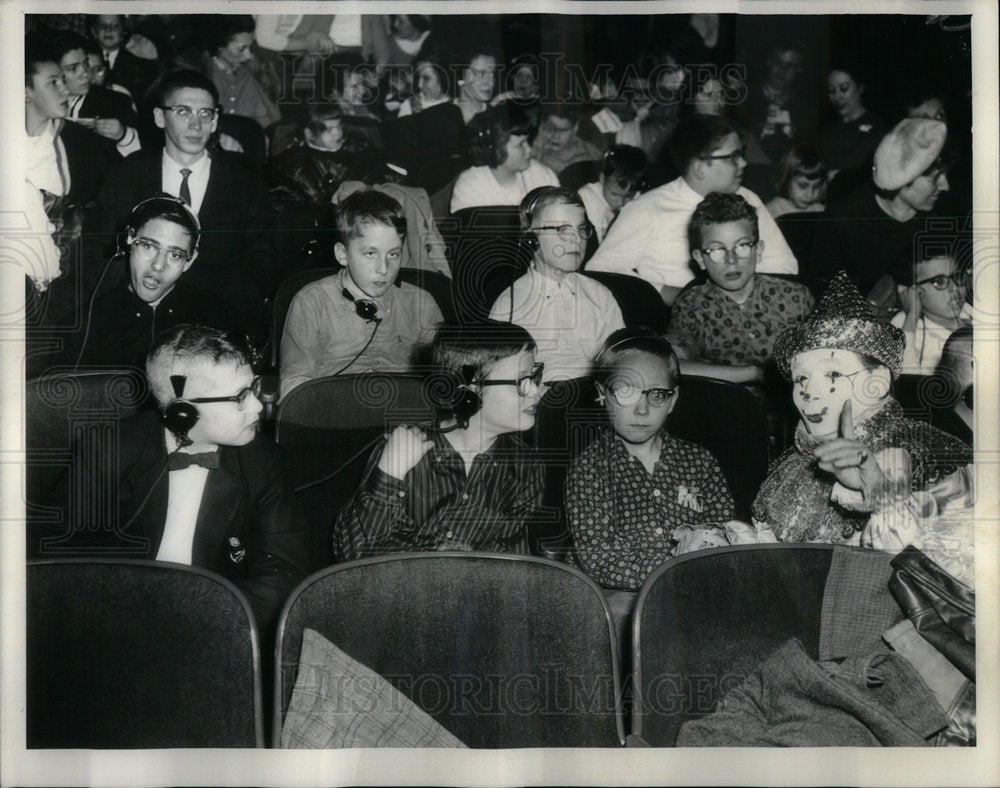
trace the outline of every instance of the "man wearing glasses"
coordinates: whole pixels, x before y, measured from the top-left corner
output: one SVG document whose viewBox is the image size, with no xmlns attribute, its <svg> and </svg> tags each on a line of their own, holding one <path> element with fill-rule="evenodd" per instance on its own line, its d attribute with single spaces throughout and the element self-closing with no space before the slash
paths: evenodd
<svg viewBox="0 0 1000 788">
<path fill-rule="evenodd" d="M 798 263 L 776 224 L 757 195 L 741 186 L 746 164 L 745 149 L 735 128 L 722 118 L 708 116 L 694 116 L 679 123 L 670 140 L 671 155 L 682 176 L 645 194 L 624 207 L 592 259 L 588 263 L 587 270 L 629 274 L 647 280 L 657 288 L 666 304 L 671 305 L 684 286 L 694 278 L 687 232 L 688 223 L 695 209 L 705 196 L 713 192 L 738 193 L 759 212 L 760 237 L 764 242 L 757 270 L 763 273 L 798 274 Z"/>
<path fill-rule="evenodd" d="M 88 522 L 89 509 L 72 518 L 70 522 L 92 526 L 31 544 L 42 556 L 71 554 L 157 560 L 203 567 L 233 581 L 248 598 L 259 626 L 265 629 L 276 617 L 288 593 L 308 571 L 305 522 L 293 501 L 291 487 L 286 483 L 284 458 L 277 445 L 256 431 L 262 406 L 258 399 L 259 379 L 254 377 L 248 350 L 217 329 L 187 324 L 172 328 L 157 339 L 146 361 L 146 377 L 160 412 L 144 412 L 121 423 L 118 435 L 117 478 L 110 480 L 107 467 L 92 468 L 93 492 L 110 489 L 117 494 L 117 508 L 109 518 Z"/>
<path fill-rule="evenodd" d="M 611 291 L 601 283 L 577 272 L 583 261 L 588 240 L 593 233 L 593 226 L 588 222 L 583 202 L 576 192 L 562 187 L 544 186 L 531 190 L 521 203 L 520 213 L 523 241 L 533 253 L 531 267 L 496 299 L 491 311 L 490 319 L 515 323 L 528 330 L 537 344 L 537 358 L 545 364 L 545 383 L 589 376 L 591 364 L 609 334 L 624 326 L 621 310 Z"/>
<path fill-rule="evenodd" d="M 87 311 L 83 334 L 71 349 L 68 362 L 74 366 L 143 367 L 154 339 L 166 329 L 185 323 L 196 323 L 217 328 L 235 330 L 238 322 L 234 314 L 210 294 L 190 285 L 182 275 L 190 269 L 198 256 L 200 229 L 197 217 L 182 200 L 166 195 L 145 200 L 134 208 L 128 220 L 125 243 L 128 260 L 128 276 L 118 285 L 99 296 Z"/>
<path fill-rule="evenodd" d="M 89 252 L 90 272 L 95 281 L 109 252 L 108 243 L 122 229 L 133 206 L 162 191 L 184 201 L 197 214 L 202 230 L 198 265 L 189 272 L 188 281 L 226 303 L 239 316 L 243 330 L 254 336 L 264 329 L 264 302 L 280 281 L 281 270 L 270 240 L 274 216 L 262 176 L 245 157 L 209 150 L 209 144 L 218 122 L 218 92 L 211 80 L 194 70 L 178 70 L 164 76 L 159 86 L 153 120 L 165 135 L 162 149 L 145 149 L 125 159 L 108 174 L 98 194 L 97 207 L 85 230 L 91 240 Z"/>
</svg>

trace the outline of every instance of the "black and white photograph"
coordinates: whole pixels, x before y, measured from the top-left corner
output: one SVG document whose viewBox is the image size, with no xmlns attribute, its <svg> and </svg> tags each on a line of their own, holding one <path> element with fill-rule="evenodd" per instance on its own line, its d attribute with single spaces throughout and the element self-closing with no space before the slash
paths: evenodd
<svg viewBox="0 0 1000 788">
<path fill-rule="evenodd" d="M 896 3 L 758 2 L 85 2 L 0 4 L 5 57 L 0 245 L 1 782 L 6 785 L 824 785 L 991 785 L 1000 781 L 999 592 L 1000 212 L 997 7 L 983 0 Z"/>
</svg>

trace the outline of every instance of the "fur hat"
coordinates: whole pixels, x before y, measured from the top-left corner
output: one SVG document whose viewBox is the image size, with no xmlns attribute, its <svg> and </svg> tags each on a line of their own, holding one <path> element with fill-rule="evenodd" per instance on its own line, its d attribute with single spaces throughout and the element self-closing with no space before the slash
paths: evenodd
<svg viewBox="0 0 1000 788">
<path fill-rule="evenodd" d="M 889 368 L 894 378 L 899 373 L 906 338 L 901 329 L 876 320 L 857 288 L 845 271 L 840 271 L 834 278 L 814 310 L 807 319 L 797 326 L 785 330 L 779 335 L 774 347 L 774 356 L 780 370 L 786 378 L 791 378 L 790 363 L 792 357 L 801 352 L 821 348 L 848 350 L 872 357 Z"/>
<path fill-rule="evenodd" d="M 906 118 L 882 139 L 874 155 L 873 180 L 878 188 L 889 191 L 901 188 L 925 172 L 938 156 L 943 148 L 947 133 L 947 126 L 941 121 L 922 118 Z"/>
</svg>

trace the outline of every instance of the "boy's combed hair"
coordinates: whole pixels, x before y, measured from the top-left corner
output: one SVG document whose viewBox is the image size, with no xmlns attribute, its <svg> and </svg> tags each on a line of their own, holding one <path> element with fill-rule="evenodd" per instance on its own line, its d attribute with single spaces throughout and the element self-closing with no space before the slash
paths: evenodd
<svg viewBox="0 0 1000 788">
<path fill-rule="evenodd" d="M 371 224 L 383 224 L 393 227 L 401 238 L 405 236 L 407 229 L 406 219 L 402 207 L 399 202 L 390 196 L 373 189 L 368 189 L 355 192 L 342 201 L 337 207 L 336 223 L 341 242 L 345 244 L 362 235 L 364 227 Z"/>
<path fill-rule="evenodd" d="M 473 166 L 485 166 L 496 168 L 503 164 L 507 158 L 506 145 L 512 136 L 527 136 L 529 143 L 533 140 L 536 130 L 527 114 L 515 104 L 505 103 L 492 108 L 474 117 L 468 126 L 470 158 Z"/>
<path fill-rule="evenodd" d="M 332 120 L 342 120 L 344 113 L 341 107 L 334 103 L 314 103 L 308 105 L 306 112 L 302 114 L 301 121 L 303 128 L 307 129 L 316 135 L 322 134 L 326 129 L 326 122 Z"/>
<path fill-rule="evenodd" d="M 714 192 L 707 195 L 697 206 L 688 225 L 688 236 L 690 249 L 701 249 L 703 242 L 703 228 L 707 225 L 743 221 L 750 223 L 754 240 L 759 240 L 759 227 L 756 209 L 738 194 Z"/>
<path fill-rule="evenodd" d="M 448 374 L 461 375 L 464 366 L 475 366 L 477 378 L 485 376 L 496 363 L 525 351 L 536 351 L 536 343 L 529 332 L 517 324 L 488 320 L 483 320 L 473 324 L 441 326 L 436 333 L 432 346 L 432 361 L 438 371 Z"/>
<path fill-rule="evenodd" d="M 605 153 L 602 161 L 601 172 L 605 179 L 609 179 L 622 188 L 629 188 L 638 185 L 645 175 L 648 165 L 648 158 L 646 153 L 640 148 L 628 145 L 612 145 Z"/>
<path fill-rule="evenodd" d="M 86 52 L 87 44 L 87 40 L 80 34 L 72 30 L 65 30 L 54 36 L 50 45 L 50 50 L 55 62 L 59 63 L 68 52 L 78 49 L 80 49 Z"/>
<path fill-rule="evenodd" d="M 821 179 L 825 182 L 827 178 L 828 169 L 819 152 L 814 146 L 804 145 L 796 145 L 782 159 L 774 182 L 777 192 L 781 196 L 787 196 L 788 186 L 793 177 L 802 176 L 811 179 Z"/>
<path fill-rule="evenodd" d="M 51 44 L 42 35 L 35 33 L 26 36 L 24 48 L 25 64 L 24 70 L 26 87 L 33 87 L 33 77 L 38 71 L 38 66 L 44 63 L 52 63 L 58 66 L 59 62 L 52 51 Z"/>
<path fill-rule="evenodd" d="M 541 186 L 531 190 L 523 199 L 519 208 L 519 215 L 522 231 L 530 230 L 534 219 L 541 210 L 552 205 L 571 205 L 585 210 L 584 203 L 576 191 L 564 187 L 548 186 Z"/>
<path fill-rule="evenodd" d="M 605 386 L 617 370 L 622 356 L 626 351 L 638 351 L 647 353 L 661 359 L 667 366 L 671 386 L 676 386 L 680 380 L 680 372 L 679 361 L 670 343 L 655 331 L 646 327 L 639 326 L 619 329 L 608 336 L 601 351 L 595 359 L 593 373 L 595 382 Z"/>
<path fill-rule="evenodd" d="M 221 49 L 227 46 L 234 37 L 241 33 L 254 33 L 256 25 L 254 18 L 250 15 L 212 15 L 197 16 L 199 42 L 202 48 L 211 55 L 215 55 Z"/>
<path fill-rule="evenodd" d="M 128 228 L 133 234 L 137 232 L 150 221 L 154 219 L 162 219 L 183 227 L 192 237 L 191 250 L 197 248 L 200 236 L 200 229 L 194 215 L 178 200 L 169 196 L 149 198 L 143 201 L 133 208 L 128 221 Z"/>
<path fill-rule="evenodd" d="M 214 104 L 217 108 L 219 104 L 219 94 L 218 89 L 212 80 L 203 74 L 192 69 L 178 69 L 162 76 L 151 91 L 155 96 L 157 106 L 162 108 L 170 98 L 175 91 L 185 88 L 192 88 L 207 91 L 211 96 Z"/>
<path fill-rule="evenodd" d="M 543 122 L 550 117 L 554 117 L 563 120 L 569 121 L 575 125 L 579 120 L 582 113 L 582 109 L 581 105 L 575 102 L 557 102 L 543 105 L 540 118 Z"/>
<path fill-rule="evenodd" d="M 700 115 L 693 115 L 679 122 L 670 139 L 669 145 L 671 157 L 679 172 L 683 174 L 687 172 L 692 162 L 700 157 L 709 155 L 727 135 L 739 132 L 734 125 L 723 117 Z"/>
<path fill-rule="evenodd" d="M 967 270 L 971 267 L 973 251 L 971 237 L 925 237 L 918 235 L 913 238 L 912 243 L 904 244 L 896 258 L 892 262 L 889 272 L 898 285 L 910 287 L 917 281 L 917 266 L 932 259 L 947 258 L 954 261 L 956 271 Z"/>
<path fill-rule="evenodd" d="M 191 365 L 207 361 L 216 364 L 222 361 L 234 361 L 240 365 L 251 363 L 250 349 L 223 330 L 195 324 L 181 324 L 165 331 L 156 338 L 146 360 L 146 374 L 152 394 L 161 407 L 176 397 L 170 379 L 171 375 L 185 375 Z"/>
</svg>

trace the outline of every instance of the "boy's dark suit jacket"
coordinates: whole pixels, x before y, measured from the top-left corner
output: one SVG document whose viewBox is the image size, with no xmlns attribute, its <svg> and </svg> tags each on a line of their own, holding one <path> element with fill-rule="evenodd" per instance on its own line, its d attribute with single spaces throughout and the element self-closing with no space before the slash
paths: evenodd
<svg viewBox="0 0 1000 788">
<path fill-rule="evenodd" d="M 220 467 L 209 471 L 200 505 L 192 549 L 192 564 L 216 572 L 236 584 L 247 595 L 261 629 L 272 623 L 289 593 L 307 573 L 306 523 L 293 501 L 292 488 L 286 481 L 283 451 L 269 439 L 260 436 L 244 447 L 220 447 Z M 119 423 L 117 484 L 110 487 L 118 490 L 118 530 L 106 526 L 95 532 L 78 529 L 68 538 L 60 539 L 56 549 L 43 551 L 42 555 L 65 557 L 69 555 L 155 559 L 164 533 L 168 502 L 169 476 L 164 428 L 156 413 L 145 412 Z M 108 488 L 107 469 L 90 469 L 95 490 Z"/>
<path fill-rule="evenodd" d="M 99 86 L 93 85 L 89 90 L 82 103 L 78 117 L 83 118 L 114 118 L 120 121 L 123 125 L 135 128 L 137 124 L 137 117 L 127 96 L 119 92 Z"/>
<path fill-rule="evenodd" d="M 228 303 L 249 328 L 261 315 L 264 299 L 270 296 L 282 278 L 282 271 L 272 244 L 274 214 L 266 189 L 264 177 L 251 162 L 238 154 L 213 154 L 208 185 L 199 213 L 202 230 L 198 259 L 185 274 L 185 281 L 217 296 Z M 108 172 L 97 195 L 97 205 L 88 215 L 84 228 L 86 269 L 85 280 L 93 287 L 106 261 L 115 251 L 117 234 L 122 232 L 134 206 L 162 191 L 162 149 L 143 149 L 124 159 Z"/>
<path fill-rule="evenodd" d="M 122 46 L 119 50 L 113 67 L 108 73 L 109 80 L 128 89 L 137 105 L 142 102 L 144 93 L 157 76 L 158 70 L 156 61 L 140 58 Z"/>
</svg>

